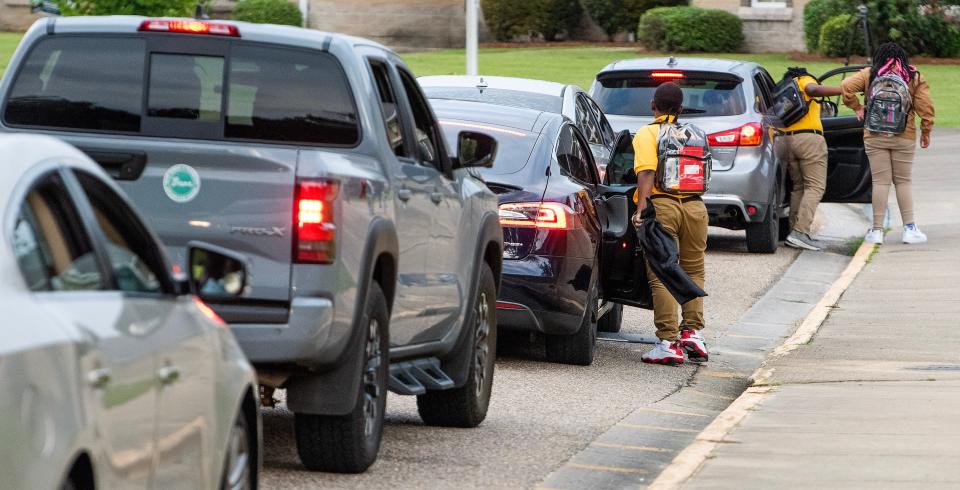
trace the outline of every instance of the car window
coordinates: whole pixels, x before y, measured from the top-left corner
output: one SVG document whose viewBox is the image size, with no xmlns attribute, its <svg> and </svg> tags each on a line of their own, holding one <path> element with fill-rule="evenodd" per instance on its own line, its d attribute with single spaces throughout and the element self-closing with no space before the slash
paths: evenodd
<svg viewBox="0 0 960 490">
<path fill-rule="evenodd" d="M 461 119 L 451 119 L 440 119 L 441 128 L 447 141 L 454 142 L 458 140 L 459 133 L 463 131 L 481 131 L 495 137 L 497 141 L 497 147 L 496 160 L 492 168 L 478 168 L 474 170 L 484 177 L 511 174 L 521 171 L 529 162 L 539 135 L 532 132 L 505 126 L 498 126 Z M 455 155 L 456 149 L 452 147 L 449 151 Z"/>
<path fill-rule="evenodd" d="M 682 87 L 684 93 L 683 114 L 688 117 L 707 116 L 731 116 L 746 113 L 746 106 L 741 82 L 732 79 L 726 74 L 699 74 L 695 76 L 685 76 L 674 81 Z M 618 115 L 652 117 L 651 101 L 655 90 L 663 81 L 648 75 L 625 74 L 621 75 L 602 76 L 599 80 L 593 97 L 605 113 Z"/>
<path fill-rule="evenodd" d="M 592 112 L 584 98 L 581 96 L 577 96 L 575 101 L 576 107 L 576 123 L 578 128 L 583 132 L 589 143 L 594 144 L 601 144 L 601 140 L 600 131 L 593 117 Z"/>
<path fill-rule="evenodd" d="M 757 109 L 762 112 L 767 110 L 770 106 L 771 96 L 768 89 L 765 84 L 766 83 L 761 74 L 757 73 L 754 77 L 754 81 L 753 82 Z"/>
<path fill-rule="evenodd" d="M 381 110 L 391 148 L 397 157 L 407 158 L 411 156 L 406 143 L 402 120 L 397 103 L 396 92 L 391 82 L 387 65 L 381 62 L 370 61 L 370 67 L 372 71 L 379 95 Z"/>
<path fill-rule="evenodd" d="M 41 40 L 29 53 L 13 84 L 4 113 L 4 121 L 9 125 L 34 126 L 101 131 L 136 132 L 140 130 L 141 121 L 145 48 L 145 40 L 133 38 L 102 38 L 58 37 L 54 36 Z"/>
<path fill-rule="evenodd" d="M 581 140 L 577 138 L 572 127 L 566 124 L 561 130 L 557 151 L 557 159 L 562 172 L 566 175 L 582 183 L 589 184 L 596 183 L 595 175 L 591 170 L 593 163 L 589 156 L 589 151 L 583 144 Z"/>
<path fill-rule="evenodd" d="M 228 103 L 225 136 L 231 138 L 353 146 L 359 142 L 360 133 L 356 111 L 346 76 L 336 59 L 329 54 L 289 49 L 238 44 L 231 49 Z"/>
<path fill-rule="evenodd" d="M 601 134 L 606 144 L 613 145 L 616 139 L 616 135 L 607 119 L 596 103 L 592 100 L 588 99 L 590 107 L 599 126 Z"/>
<path fill-rule="evenodd" d="M 429 87 L 424 87 L 424 91 L 430 99 L 459 100 L 485 103 L 510 107 L 523 108 L 558 114 L 562 113 L 563 98 L 558 96 L 504 89 L 480 89 L 472 87 Z"/>
<path fill-rule="evenodd" d="M 403 70 L 399 70 L 404 90 L 414 116 L 416 142 L 418 147 L 421 161 L 440 170 L 441 168 L 439 148 L 441 148 L 436 126 L 434 125 L 429 106 L 418 85 L 414 78 Z"/>
<path fill-rule="evenodd" d="M 75 172 L 92 207 L 99 228 L 106 240 L 106 252 L 118 289 L 125 292 L 146 293 L 159 293 L 171 291 L 160 250 L 136 215 L 112 189 L 97 178 L 84 172 Z"/>
<path fill-rule="evenodd" d="M 103 285 L 100 265 L 87 236 L 80 225 L 81 221 L 58 176 L 49 176 L 30 191 L 21 206 L 14 227 L 13 239 L 14 251 L 22 275 L 30 291 L 69 291 L 102 289 Z"/>
<path fill-rule="evenodd" d="M 222 110 L 222 85 L 224 73 L 224 57 L 169 54 L 152 54 L 150 58 L 150 70 L 147 114 L 151 117 L 157 117 L 192 120 L 219 124 Z"/>
</svg>

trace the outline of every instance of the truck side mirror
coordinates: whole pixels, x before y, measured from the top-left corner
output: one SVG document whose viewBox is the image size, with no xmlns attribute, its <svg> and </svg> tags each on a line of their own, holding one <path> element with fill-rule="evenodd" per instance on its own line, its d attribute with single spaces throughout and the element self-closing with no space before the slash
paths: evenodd
<svg viewBox="0 0 960 490">
<path fill-rule="evenodd" d="M 498 145 L 496 140 L 492 137 L 482 133 L 467 131 L 463 131 L 458 134 L 457 163 L 459 168 L 466 168 L 475 167 L 492 168 L 496 156 Z"/>
<path fill-rule="evenodd" d="M 220 299 L 235 299 L 243 296 L 247 289 L 249 279 L 245 258 L 241 255 L 206 243 L 192 242 L 187 246 L 188 264 L 187 278 L 190 293 L 203 298 Z"/>
</svg>

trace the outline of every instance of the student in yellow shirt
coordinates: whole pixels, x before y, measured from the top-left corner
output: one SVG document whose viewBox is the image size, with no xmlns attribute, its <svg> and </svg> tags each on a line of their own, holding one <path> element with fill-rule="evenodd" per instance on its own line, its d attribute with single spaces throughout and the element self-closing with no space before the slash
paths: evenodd
<svg viewBox="0 0 960 490">
<path fill-rule="evenodd" d="M 635 156 L 634 169 L 639 183 L 636 196 L 638 208 L 632 222 L 639 229 L 642 222 L 641 213 L 650 202 L 654 209 L 657 221 L 677 241 L 680 266 L 698 286 L 704 287 L 705 267 L 704 263 L 707 240 L 708 213 L 700 196 L 666 193 L 654 188 L 655 174 L 658 164 L 658 138 L 661 125 L 674 123 L 681 110 L 683 95 L 681 88 L 673 82 L 667 82 L 657 87 L 651 104 L 655 118 L 653 123 L 639 129 L 633 141 Z M 641 357 L 642 361 L 648 363 L 675 365 L 683 364 L 685 350 L 691 361 L 707 361 L 708 352 L 700 330 L 704 327 L 703 298 L 697 298 L 682 305 L 682 324 L 678 316 L 678 303 L 648 266 L 648 278 L 653 295 L 656 334 L 660 341 L 652 350 Z"/>
<path fill-rule="evenodd" d="M 819 103 L 816 98 L 828 96 L 837 96 L 841 94 L 841 88 L 822 85 L 803 68 L 794 67 L 787 70 L 783 77 L 795 79 L 808 106 L 808 112 L 803 118 L 790 126 L 782 129 L 780 142 L 784 147 L 787 159 L 787 169 L 792 182 L 789 221 L 792 229 L 785 241 L 788 246 L 809 250 L 820 251 L 820 247 L 810 235 L 811 227 L 816 211 L 825 191 L 826 184 L 828 148 L 824 137 Z"/>
</svg>

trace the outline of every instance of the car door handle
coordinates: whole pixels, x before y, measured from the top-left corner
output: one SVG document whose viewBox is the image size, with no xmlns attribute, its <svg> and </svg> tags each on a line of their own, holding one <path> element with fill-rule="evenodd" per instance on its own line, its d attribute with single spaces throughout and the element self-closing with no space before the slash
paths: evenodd
<svg viewBox="0 0 960 490">
<path fill-rule="evenodd" d="M 99 368 L 89 371 L 87 374 L 87 380 L 91 387 L 98 389 L 104 388 L 111 380 L 111 371 L 107 368 Z"/>
<path fill-rule="evenodd" d="M 443 198 L 443 194 L 440 192 L 432 192 L 431 195 L 431 201 L 438 205 L 442 202 Z"/>
<path fill-rule="evenodd" d="M 412 196 L 412 192 L 410 189 L 402 188 L 397 191 L 397 195 L 399 199 L 405 202 L 410 200 Z"/>
<path fill-rule="evenodd" d="M 180 371 L 178 367 L 168 365 L 157 370 L 156 374 L 158 379 L 162 384 L 167 385 L 171 384 L 175 382 L 179 379 L 180 375 Z"/>
<path fill-rule="evenodd" d="M 100 165 L 110 176 L 116 180 L 127 181 L 134 181 L 140 178 L 146 166 L 147 160 L 147 154 L 141 151 L 117 151 L 89 148 L 80 148 L 84 153 Z"/>
</svg>

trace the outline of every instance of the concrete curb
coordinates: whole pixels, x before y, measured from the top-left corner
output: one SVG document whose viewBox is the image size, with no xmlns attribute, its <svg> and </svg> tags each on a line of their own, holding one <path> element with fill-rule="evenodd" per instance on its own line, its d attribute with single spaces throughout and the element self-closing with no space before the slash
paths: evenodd
<svg viewBox="0 0 960 490">
<path fill-rule="evenodd" d="M 821 299 L 808 314 L 796 331 L 771 353 L 751 377 L 753 384 L 729 406 L 718 415 L 715 420 L 699 433 L 691 444 L 677 455 L 647 488 L 658 490 L 669 490 L 678 489 L 691 477 L 695 474 L 713 451 L 755 406 L 756 407 L 774 388 L 766 384 L 773 371 L 767 367 L 770 360 L 786 355 L 799 346 L 809 342 L 838 302 L 843 294 L 866 264 L 876 247 L 874 244 L 863 243 L 839 278 L 834 282 Z"/>
</svg>

